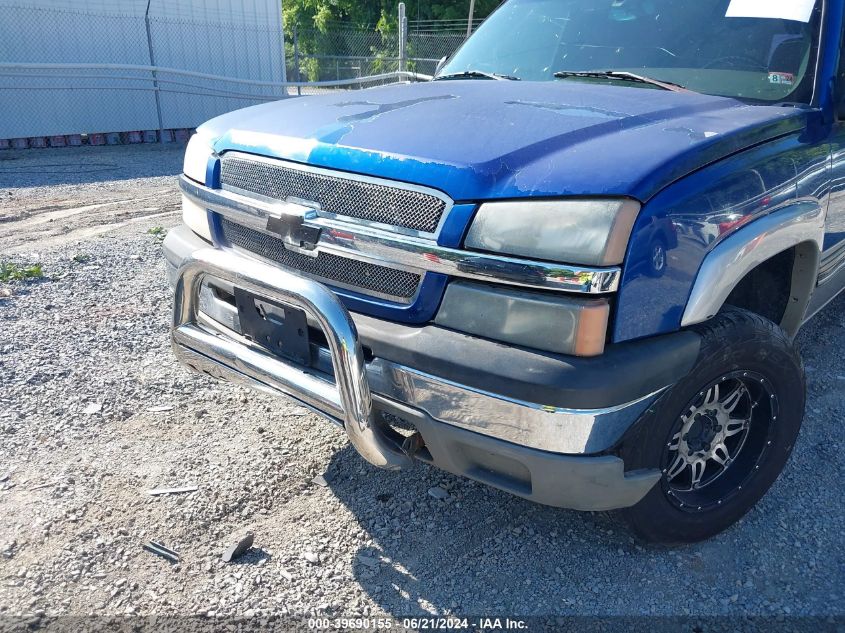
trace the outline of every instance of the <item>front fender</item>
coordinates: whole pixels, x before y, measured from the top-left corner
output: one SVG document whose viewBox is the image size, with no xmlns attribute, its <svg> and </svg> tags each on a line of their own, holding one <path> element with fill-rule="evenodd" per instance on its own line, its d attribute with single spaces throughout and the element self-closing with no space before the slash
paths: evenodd
<svg viewBox="0 0 845 633">
<path fill-rule="evenodd" d="M 816 245 L 823 232 L 824 210 L 829 178 L 829 144 L 809 141 L 801 134 L 793 134 L 749 149 L 726 158 L 672 184 L 644 204 L 633 231 L 623 268 L 623 276 L 617 299 L 612 337 L 614 343 L 674 332 L 718 309 L 752 263 L 759 260 L 764 251 L 734 245 L 751 242 L 759 231 L 764 234 L 783 223 L 793 228 L 766 240 L 765 252 L 781 246 L 785 249 L 801 243 Z M 675 238 L 666 247 L 665 268 L 657 273 L 649 267 L 649 253 L 653 254 L 655 239 L 670 230 Z M 720 277 L 718 272 L 704 274 L 712 267 L 718 271 L 728 258 L 719 252 L 742 253 L 741 262 L 734 262 L 725 277 L 725 286 L 711 296 L 712 279 Z M 797 318 L 794 314 L 806 299 L 800 295 L 790 308 L 789 327 Z M 809 277 L 813 273 L 815 255 L 800 251 L 809 257 L 810 271 L 801 273 Z M 809 221 L 809 225 L 792 223 L 796 216 Z M 799 233 L 798 227 L 811 226 L 809 234 Z M 705 261 L 719 262 L 705 267 Z M 688 315 L 687 304 L 693 305 Z"/>
<path fill-rule="evenodd" d="M 708 320 L 719 312 L 734 289 L 746 275 L 759 265 L 790 248 L 799 247 L 792 275 L 790 300 L 781 325 L 790 335 L 794 335 L 800 327 L 815 285 L 825 233 L 825 212 L 816 200 L 801 200 L 786 205 L 759 219 L 746 225 L 718 244 L 705 258 L 697 276 L 684 312 L 681 325 L 685 327 Z"/>
</svg>

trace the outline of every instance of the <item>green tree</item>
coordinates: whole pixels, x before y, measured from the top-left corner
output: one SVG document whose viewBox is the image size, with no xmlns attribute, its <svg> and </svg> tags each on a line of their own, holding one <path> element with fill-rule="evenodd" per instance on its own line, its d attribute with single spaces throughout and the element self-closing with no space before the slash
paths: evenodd
<svg viewBox="0 0 845 633">
<path fill-rule="evenodd" d="M 313 81 L 323 78 L 320 60 L 314 59 L 314 55 L 363 56 L 378 58 L 370 67 L 368 72 L 381 72 L 391 70 L 389 63 L 377 60 L 395 57 L 397 45 L 396 35 L 398 31 L 398 2 L 394 0 L 283 0 L 284 27 L 286 34 L 286 54 L 289 61 L 294 59 L 293 42 L 296 31 L 300 58 L 300 79 Z M 468 16 L 469 0 L 442 1 L 433 3 L 420 0 L 405 0 L 409 20 L 465 20 Z M 476 0 L 475 18 L 484 18 L 499 4 L 501 0 Z M 370 31 L 371 37 L 348 38 L 338 34 L 351 28 Z M 298 74 L 294 70 L 288 74 L 293 80 Z"/>
<path fill-rule="evenodd" d="M 395 31 L 397 23 L 398 3 L 394 0 L 283 0 L 283 10 L 286 32 L 292 33 L 293 29 L 327 31 L 334 22 L 342 22 L 361 27 L 376 26 L 380 32 Z M 428 2 L 408 0 L 406 4 L 409 19 L 436 20 L 459 20 L 468 18 L 469 0 L 456 0 L 448 2 Z M 499 4 L 501 0 L 476 0 L 475 18 L 484 18 Z"/>
</svg>

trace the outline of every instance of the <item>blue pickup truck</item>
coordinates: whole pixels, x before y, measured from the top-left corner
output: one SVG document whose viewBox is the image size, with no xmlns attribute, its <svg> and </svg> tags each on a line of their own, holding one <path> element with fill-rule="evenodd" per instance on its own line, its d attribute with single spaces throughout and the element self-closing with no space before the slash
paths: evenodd
<svg viewBox="0 0 845 633">
<path fill-rule="evenodd" d="M 343 427 L 362 458 L 379 467 L 399 470 L 421 461 L 546 505 L 583 510 L 620 510 L 639 538 L 656 543 L 692 542 L 710 537 L 736 522 L 768 491 L 790 456 L 805 413 L 805 376 L 794 338 L 801 326 L 844 288 L 845 265 L 845 85 L 842 58 L 844 0 L 697 0 L 508 0 L 427 81 L 285 100 L 230 113 L 202 125 L 188 145 L 182 178 L 184 225 L 171 232 L 164 245 L 175 298 L 172 338 L 176 357 L 196 372 L 292 398 Z"/>
</svg>

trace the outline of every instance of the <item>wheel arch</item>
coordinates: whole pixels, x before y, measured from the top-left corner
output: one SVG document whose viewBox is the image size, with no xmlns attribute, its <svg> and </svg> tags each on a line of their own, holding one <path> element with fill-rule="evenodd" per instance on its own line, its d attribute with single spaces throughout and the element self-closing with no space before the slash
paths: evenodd
<svg viewBox="0 0 845 633">
<path fill-rule="evenodd" d="M 753 281 L 754 275 L 773 267 L 786 252 L 792 255 L 785 287 L 787 296 L 779 317 L 779 325 L 791 336 L 795 336 L 801 326 L 816 283 L 824 237 L 825 212 L 816 200 L 800 200 L 780 208 L 744 226 L 718 244 L 704 259 L 696 277 L 682 319 L 683 327 L 706 321 L 717 314 L 739 289 Z M 739 305 L 753 311 L 755 304 Z"/>
</svg>

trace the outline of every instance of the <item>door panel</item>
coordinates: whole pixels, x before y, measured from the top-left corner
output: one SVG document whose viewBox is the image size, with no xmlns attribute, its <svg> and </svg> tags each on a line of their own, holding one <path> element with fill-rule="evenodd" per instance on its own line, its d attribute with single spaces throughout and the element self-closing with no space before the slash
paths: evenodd
<svg viewBox="0 0 845 633">
<path fill-rule="evenodd" d="M 834 127 L 831 145 L 831 162 L 829 203 L 826 227 L 826 231 L 820 276 L 821 280 L 832 275 L 845 260 L 845 123 L 837 123 Z"/>
</svg>

